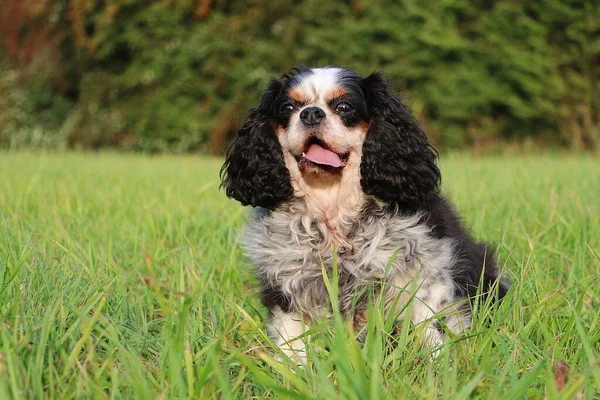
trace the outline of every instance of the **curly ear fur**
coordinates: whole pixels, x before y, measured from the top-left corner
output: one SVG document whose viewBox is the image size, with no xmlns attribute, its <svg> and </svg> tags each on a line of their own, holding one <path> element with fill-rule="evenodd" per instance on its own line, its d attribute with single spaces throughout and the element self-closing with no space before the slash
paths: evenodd
<svg viewBox="0 0 600 400">
<path fill-rule="evenodd" d="M 274 79 L 261 97 L 258 107 L 251 109 L 244 125 L 238 131 L 234 140 L 228 150 L 225 162 L 220 172 L 221 182 L 221 187 L 225 187 L 227 196 L 236 199 L 244 205 L 272 208 L 290 197 L 293 192 L 289 172 L 284 163 L 283 151 L 275 133 L 272 121 L 273 103 L 283 86 L 284 82 Z"/>
<path fill-rule="evenodd" d="M 366 95 L 368 107 L 373 119 L 364 143 L 360 169 L 362 186 L 365 193 L 376 197 L 390 204 L 396 205 L 402 209 L 415 209 L 432 198 L 439 192 L 440 172 L 435 162 L 437 154 L 428 141 L 425 135 L 407 108 L 403 105 L 399 96 L 393 93 L 381 74 L 375 73 L 362 80 L 361 85 Z"/>
</svg>

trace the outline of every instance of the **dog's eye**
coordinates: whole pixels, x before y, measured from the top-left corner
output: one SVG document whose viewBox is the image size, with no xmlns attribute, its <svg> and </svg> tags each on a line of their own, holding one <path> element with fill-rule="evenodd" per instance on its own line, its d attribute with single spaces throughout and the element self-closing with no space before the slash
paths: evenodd
<svg viewBox="0 0 600 400">
<path fill-rule="evenodd" d="M 290 103 L 285 103 L 281 106 L 280 111 L 282 113 L 290 113 L 294 111 L 295 109 L 294 105 Z"/>
<path fill-rule="evenodd" d="M 336 106 L 335 111 L 339 113 L 346 113 L 352 111 L 352 107 L 350 104 L 343 102 L 341 102 Z"/>
</svg>

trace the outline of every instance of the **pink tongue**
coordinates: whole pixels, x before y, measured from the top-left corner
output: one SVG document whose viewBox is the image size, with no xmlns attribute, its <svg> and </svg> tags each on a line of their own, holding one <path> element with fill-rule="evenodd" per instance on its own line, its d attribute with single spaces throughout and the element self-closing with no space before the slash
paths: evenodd
<svg viewBox="0 0 600 400">
<path fill-rule="evenodd" d="M 312 144 L 309 148 L 305 155 L 305 158 L 314 163 L 336 167 L 341 167 L 343 164 L 341 158 L 335 153 L 322 147 L 317 144 Z"/>
</svg>

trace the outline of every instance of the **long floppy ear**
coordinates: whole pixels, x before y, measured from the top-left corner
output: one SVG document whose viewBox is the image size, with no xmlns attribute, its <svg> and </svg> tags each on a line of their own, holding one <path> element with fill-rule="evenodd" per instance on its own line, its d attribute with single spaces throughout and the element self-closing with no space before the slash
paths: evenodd
<svg viewBox="0 0 600 400">
<path fill-rule="evenodd" d="M 390 204 L 396 205 L 402 209 L 415 210 L 439 193 L 440 172 L 435 162 L 437 154 L 428 141 L 424 133 L 407 108 L 403 105 L 399 96 L 393 93 L 383 76 L 377 72 L 362 80 L 361 84 L 365 93 L 370 114 L 373 118 L 363 146 L 360 170 L 361 176 L 361 185 L 365 193 L 376 197 Z"/>
<path fill-rule="evenodd" d="M 238 131 L 234 140 L 228 150 L 225 162 L 220 171 L 221 187 L 225 188 L 228 197 L 236 199 L 244 205 L 272 208 L 290 197 L 293 193 L 289 171 L 285 165 L 282 148 L 275 133 L 273 121 L 273 104 L 283 86 L 283 81 L 274 79 L 263 94 L 257 107 L 250 110 L 246 122 Z"/>
</svg>

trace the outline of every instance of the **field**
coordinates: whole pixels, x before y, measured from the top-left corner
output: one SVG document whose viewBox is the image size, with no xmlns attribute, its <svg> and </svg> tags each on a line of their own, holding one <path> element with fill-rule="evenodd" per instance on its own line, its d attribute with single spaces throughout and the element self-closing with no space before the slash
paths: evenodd
<svg viewBox="0 0 600 400">
<path fill-rule="evenodd" d="M 514 284 L 506 300 L 489 319 L 490 304 L 478 304 L 473 329 L 442 347 L 439 357 L 431 362 L 428 351 L 418 346 L 419 329 L 404 329 L 398 338 L 385 333 L 386 322 L 376 306 L 371 312 L 366 344 L 356 344 L 342 320 L 333 320 L 332 329 L 316 331 L 308 368 L 299 370 L 288 360 L 282 364 L 273 360 L 273 351 L 264 331 L 266 312 L 258 300 L 253 272 L 236 244 L 246 211 L 218 190 L 218 172 L 221 160 L 198 157 L 144 156 L 111 154 L 54 154 L 0 153 L 0 398 L 139 398 L 247 398 L 256 397 L 344 399 L 427 398 L 599 398 L 600 386 L 600 162 L 591 156 L 560 156 L 552 155 L 478 158 L 460 153 L 441 157 L 444 192 L 450 196 L 476 237 L 497 243 L 500 262 Z"/>
</svg>

